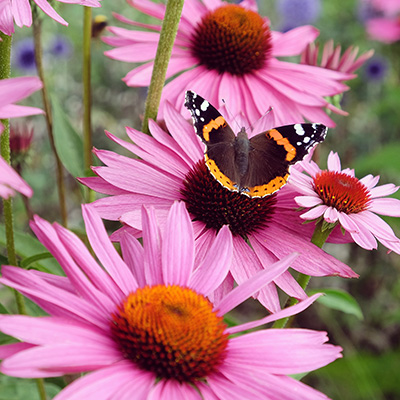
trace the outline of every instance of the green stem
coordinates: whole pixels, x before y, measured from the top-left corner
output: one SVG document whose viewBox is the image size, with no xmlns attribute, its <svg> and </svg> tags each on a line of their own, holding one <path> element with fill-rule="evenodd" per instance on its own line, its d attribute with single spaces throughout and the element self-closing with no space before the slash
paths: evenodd
<svg viewBox="0 0 400 400">
<path fill-rule="evenodd" d="M 3 199 L 3 209 L 5 225 L 6 241 L 7 255 L 9 264 L 14 266 L 18 265 L 17 261 L 14 238 L 14 230 L 13 207 L 12 198 L 7 199 Z M 10 62 L 11 52 L 12 37 L 5 35 L 0 32 L 0 37 L 3 41 L 0 41 L 0 79 L 5 79 L 9 78 L 11 70 L 11 66 Z M 9 164 L 11 164 L 10 139 L 9 119 L 1 121 L 5 128 L 3 132 L 0 136 L 0 153 L 3 159 Z M 26 314 L 26 310 L 23 296 L 17 291 L 13 290 L 19 314 Z"/>
<path fill-rule="evenodd" d="M 148 125 L 149 119 L 156 119 L 162 91 L 164 84 L 168 65 L 171 55 L 174 42 L 178 28 L 183 6 L 184 0 L 168 0 L 166 6 L 165 14 L 163 22 L 152 74 L 150 85 L 145 107 L 144 118 L 142 127 L 142 131 L 149 134 Z"/>
<path fill-rule="evenodd" d="M 329 236 L 333 229 L 334 229 L 335 225 L 328 227 L 324 227 L 324 221 L 322 220 L 316 224 L 314 232 L 310 242 L 321 248 Z M 297 282 L 304 291 L 308 285 L 311 278 L 311 276 L 300 273 L 298 275 Z M 288 323 L 289 327 L 293 321 L 294 316 L 278 320 L 273 324 L 273 328 L 284 328 Z M 295 305 L 299 301 L 294 298 L 289 298 L 284 308 Z"/>
<path fill-rule="evenodd" d="M 89 171 L 92 164 L 92 137 L 91 114 L 91 47 L 92 15 L 92 8 L 84 6 L 83 43 L 83 74 L 82 78 L 83 82 L 83 106 L 84 110 L 83 117 L 83 127 L 84 149 L 84 165 L 86 174 Z M 88 188 L 86 192 L 87 196 L 86 202 L 90 202 L 94 200 L 94 192 Z"/>
<path fill-rule="evenodd" d="M 41 32 L 42 22 L 40 16 L 37 15 L 37 11 L 34 7 L 33 12 L 33 31 L 35 50 L 35 58 L 38 75 L 41 80 L 43 85 L 42 90 L 42 94 L 44 110 L 46 114 L 46 124 L 50 143 L 56 162 L 57 183 L 58 189 L 59 202 L 62 224 L 67 228 L 67 212 L 65 196 L 64 174 L 64 170 L 56 149 L 53 131 L 52 110 L 45 80 L 42 58 L 42 53 Z"/>
</svg>

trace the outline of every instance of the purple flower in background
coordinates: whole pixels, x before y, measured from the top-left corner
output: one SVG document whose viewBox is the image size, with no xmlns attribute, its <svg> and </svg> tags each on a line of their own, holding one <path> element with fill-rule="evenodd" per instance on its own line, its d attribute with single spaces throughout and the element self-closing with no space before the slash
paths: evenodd
<svg viewBox="0 0 400 400">
<path fill-rule="evenodd" d="M 285 32 L 289 30 L 299 26 L 313 23 L 317 20 L 320 15 L 321 9 L 321 4 L 320 0 L 278 0 L 276 3 L 278 13 L 281 17 L 281 30 Z"/>
<path fill-rule="evenodd" d="M 367 80 L 376 81 L 382 81 L 386 77 L 388 68 L 388 62 L 386 58 L 379 56 L 375 56 L 369 60 L 366 64 L 364 68 L 364 75 Z"/>
<path fill-rule="evenodd" d="M 36 65 L 34 51 L 34 44 L 33 39 L 29 37 L 16 42 L 13 48 L 13 53 L 12 58 L 14 67 L 26 72 L 31 72 L 36 69 Z"/>
<path fill-rule="evenodd" d="M 62 35 L 56 35 L 51 42 L 50 46 L 49 51 L 53 56 L 63 58 L 67 58 L 71 56 L 73 49 L 72 43 L 71 42 L 66 36 Z"/>
</svg>

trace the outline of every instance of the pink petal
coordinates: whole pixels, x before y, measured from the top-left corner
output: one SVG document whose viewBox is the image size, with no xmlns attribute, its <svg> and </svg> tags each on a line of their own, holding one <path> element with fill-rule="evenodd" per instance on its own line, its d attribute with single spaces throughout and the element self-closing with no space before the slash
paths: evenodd
<svg viewBox="0 0 400 400">
<path fill-rule="evenodd" d="M 69 385 L 56 396 L 53 400 L 99 400 L 122 399 L 114 396 L 119 391 L 121 387 L 128 387 L 130 391 L 135 393 L 134 400 L 146 400 L 151 387 L 154 383 L 156 377 L 152 374 L 137 368 L 129 361 L 121 361 L 113 365 L 79 378 Z"/>
<path fill-rule="evenodd" d="M 206 295 L 210 294 L 222 284 L 230 269 L 232 260 L 232 236 L 228 226 L 223 226 L 211 246 L 208 250 L 204 259 L 196 269 L 190 278 L 190 282 L 189 286 L 196 290 L 196 292 Z"/>
<path fill-rule="evenodd" d="M 55 11 L 46 0 L 34 0 L 34 1 L 40 9 L 50 17 L 63 25 L 67 26 L 68 24 L 59 14 L 55 12 Z"/>
<path fill-rule="evenodd" d="M 96 192 L 104 194 L 113 195 L 127 194 L 129 192 L 122 189 L 118 188 L 107 182 L 101 178 L 96 176 L 92 176 L 94 177 L 77 178 L 78 181 Z"/>
<path fill-rule="evenodd" d="M 311 26 L 302 26 L 291 30 L 283 34 L 279 35 L 279 37 L 273 36 L 273 41 L 272 54 L 274 57 L 281 56 L 295 56 L 300 54 L 304 50 L 308 43 L 312 42 L 318 37 L 319 31 L 315 28 Z"/>
<path fill-rule="evenodd" d="M 331 223 L 335 223 L 338 219 L 339 213 L 336 208 L 331 207 L 327 207 L 327 208 L 324 213 L 324 218 L 327 222 Z"/>
<path fill-rule="evenodd" d="M 261 319 L 253 321 L 232 327 L 227 328 L 227 332 L 231 334 L 241 332 L 261 326 L 261 325 L 276 321 L 280 319 L 289 317 L 295 315 L 309 307 L 316 299 L 323 294 L 318 293 L 303 300 L 294 305 L 281 310 L 276 312 Z"/>
<path fill-rule="evenodd" d="M 320 368 L 328 364 L 341 356 L 340 352 L 342 348 L 328 344 L 322 345 L 328 340 L 326 332 L 320 332 L 311 330 L 299 329 L 268 329 L 247 334 L 236 337 L 230 340 L 230 346 L 228 356 L 224 363 L 240 365 L 252 366 L 277 375 L 283 375 L 300 373 Z"/>
<path fill-rule="evenodd" d="M 306 207 L 307 208 L 316 206 L 322 204 L 322 200 L 314 193 L 314 196 L 299 196 L 295 197 L 295 200 L 298 205 L 302 207 Z"/>
<path fill-rule="evenodd" d="M 303 219 L 309 220 L 313 220 L 318 218 L 324 214 L 328 207 L 324 205 L 320 205 L 316 207 L 315 207 L 304 213 L 300 216 Z"/>
<path fill-rule="evenodd" d="M 328 170 L 330 171 L 341 172 L 341 164 L 340 159 L 338 153 L 331 151 L 328 156 Z"/>
<path fill-rule="evenodd" d="M 15 190 L 23 194 L 28 197 L 32 197 L 33 192 L 29 185 L 22 179 L 4 159 L 0 157 L 0 197 L 7 198 L 15 194 L 14 191 Z"/>
<path fill-rule="evenodd" d="M 16 25 L 21 28 L 22 26 L 26 26 L 30 27 L 32 23 L 32 12 L 29 0 L 19 0 L 18 2 L 14 0 L 15 1 L 11 1 L 12 9 L 12 14 L 14 18 Z"/>
<path fill-rule="evenodd" d="M 270 266 L 268 270 L 264 270 L 259 272 L 245 282 L 241 284 L 234 289 L 217 305 L 219 315 L 224 315 L 238 305 L 247 299 L 267 284 L 274 280 L 278 276 L 282 274 L 290 265 L 296 259 L 297 255 L 296 254 L 292 254 Z"/>
<path fill-rule="evenodd" d="M 175 202 L 172 206 L 167 219 L 166 228 L 164 232 L 162 244 L 162 258 L 163 280 L 165 285 L 177 285 L 187 287 L 194 265 L 194 235 L 190 217 L 187 211 L 185 203 L 181 202 Z"/>
<path fill-rule="evenodd" d="M 394 217 L 400 217 L 400 200 L 391 198 L 388 198 L 384 199 L 374 199 L 371 203 L 369 207 L 369 210 L 376 213 L 383 215 L 386 215 Z"/>
<path fill-rule="evenodd" d="M 379 186 L 370 189 L 370 194 L 372 198 L 388 196 L 396 192 L 399 188 L 399 187 L 393 184 L 387 184 Z"/>
<path fill-rule="evenodd" d="M 0 119 L 15 118 L 40 114 L 44 114 L 44 111 L 36 107 L 22 106 L 10 104 L 9 105 L 5 105 L 0 108 Z"/>
<path fill-rule="evenodd" d="M 131 234 L 127 230 L 121 234 L 120 240 L 121 250 L 123 257 L 124 261 L 130 269 L 137 280 L 139 287 L 143 287 L 147 285 L 143 267 L 144 265 L 144 250 L 142 246 L 136 238 Z"/>
<path fill-rule="evenodd" d="M 158 400 L 162 399 L 171 400 L 202 400 L 202 397 L 194 387 L 185 382 L 181 383 L 172 379 L 167 380 L 162 380 L 155 385 L 150 392 L 146 400 Z"/>
<path fill-rule="evenodd" d="M 28 343 L 24 343 L 18 342 L 19 343 L 14 343 L 6 345 L 0 345 L 0 359 L 2 360 L 7 358 L 15 354 L 30 348 L 34 347 L 34 345 Z M 0 370 L 1 372 L 1 368 L 0 366 Z"/>
<path fill-rule="evenodd" d="M 5 105 L 13 103 L 27 97 L 34 92 L 43 87 L 40 79 L 36 77 L 19 77 L 17 78 L 12 78 L 8 79 L 0 80 L 0 110 Z"/>
<path fill-rule="evenodd" d="M 148 209 L 143 206 L 142 209 L 142 222 L 143 236 L 144 258 L 144 271 L 147 284 L 151 286 L 159 284 L 164 284 L 162 273 L 162 261 L 161 250 L 162 242 L 160 229 L 158 225 L 154 210 L 152 207 Z"/>
<path fill-rule="evenodd" d="M 109 239 L 105 228 L 99 216 L 94 209 L 94 208 L 89 205 L 82 205 L 82 212 L 87 234 L 90 244 L 99 260 L 115 282 L 125 295 L 137 289 L 138 285 L 135 279 L 121 258 Z"/>
</svg>

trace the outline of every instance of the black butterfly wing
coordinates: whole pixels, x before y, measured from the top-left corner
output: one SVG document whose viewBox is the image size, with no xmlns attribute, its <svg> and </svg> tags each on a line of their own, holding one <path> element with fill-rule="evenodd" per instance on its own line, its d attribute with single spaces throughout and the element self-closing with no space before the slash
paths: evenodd
<svg viewBox="0 0 400 400">
<path fill-rule="evenodd" d="M 207 101 L 193 91 L 187 91 L 185 97 L 185 105 L 191 114 L 195 130 L 197 134 L 206 145 L 205 156 L 206 165 L 215 179 L 222 185 L 232 191 L 238 191 L 238 185 L 239 177 L 235 163 L 235 154 L 234 145 L 236 136 L 222 115 Z"/>
<path fill-rule="evenodd" d="M 289 167 L 294 164 L 304 159 L 304 158 L 316 144 L 323 141 L 326 135 L 327 129 L 324 125 L 318 124 L 297 124 L 284 126 L 269 130 L 250 139 L 249 162 L 248 171 L 240 181 L 240 191 L 250 197 L 263 197 L 272 194 L 285 185 L 289 177 Z"/>
</svg>

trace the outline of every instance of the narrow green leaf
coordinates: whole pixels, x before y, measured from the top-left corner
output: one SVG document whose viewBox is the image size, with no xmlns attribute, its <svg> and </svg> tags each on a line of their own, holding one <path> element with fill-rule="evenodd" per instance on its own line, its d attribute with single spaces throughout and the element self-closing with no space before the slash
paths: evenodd
<svg viewBox="0 0 400 400">
<path fill-rule="evenodd" d="M 340 289 L 327 288 L 325 289 L 308 290 L 308 294 L 311 295 L 317 293 L 324 293 L 325 295 L 318 298 L 318 302 L 329 308 L 341 311 L 345 313 L 353 315 L 362 320 L 364 317 L 361 309 L 355 298 L 345 291 Z"/>
<path fill-rule="evenodd" d="M 75 177 L 81 177 L 85 176 L 84 172 L 83 151 L 83 141 L 81 137 L 72 125 L 69 118 L 56 98 L 52 97 L 53 122 L 54 130 L 54 137 L 56 149 L 62 163 L 69 173 Z"/>
<path fill-rule="evenodd" d="M 20 262 L 20 265 L 22 268 L 26 268 L 32 264 L 38 261 L 50 258 L 53 258 L 52 254 L 48 252 L 44 252 L 26 258 L 24 259 Z"/>
</svg>

